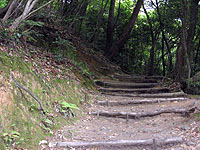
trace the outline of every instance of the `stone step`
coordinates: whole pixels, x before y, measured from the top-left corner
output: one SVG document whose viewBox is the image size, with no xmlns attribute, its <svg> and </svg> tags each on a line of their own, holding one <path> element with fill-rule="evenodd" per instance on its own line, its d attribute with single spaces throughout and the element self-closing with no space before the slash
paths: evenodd
<svg viewBox="0 0 200 150">
<path fill-rule="evenodd" d="M 96 85 L 108 88 L 112 87 L 113 88 L 149 88 L 154 87 L 160 85 L 157 83 L 135 83 L 119 82 L 115 82 L 99 81 L 94 82 L 96 83 Z"/>
<path fill-rule="evenodd" d="M 163 87 L 163 88 L 161 87 L 159 88 L 141 88 L 135 89 L 137 88 L 133 89 L 129 89 L 117 88 L 98 88 L 99 91 L 103 93 L 131 93 L 140 94 L 144 93 L 142 94 L 146 93 L 151 94 L 162 93 L 166 93 L 171 91 L 167 88 Z"/>
<path fill-rule="evenodd" d="M 191 114 L 189 113 L 194 113 L 196 106 L 193 104 L 188 104 L 190 105 L 180 106 L 174 106 L 168 107 L 170 106 L 164 106 L 159 108 L 145 110 L 139 109 L 135 110 L 131 109 L 131 107 L 127 109 L 128 108 L 120 108 L 116 110 L 115 108 L 115 110 L 111 107 L 110 107 L 106 110 L 101 110 L 101 109 L 97 111 L 89 113 L 92 115 L 96 115 L 97 117 L 102 116 L 106 117 L 121 118 L 128 120 L 129 119 L 137 119 L 145 117 L 151 117 L 163 114 L 169 114 L 167 113 L 174 114 L 181 114 L 187 117 Z"/>
<path fill-rule="evenodd" d="M 148 98 L 147 100 L 147 98 L 130 100 L 112 101 L 97 101 L 97 102 L 99 105 L 108 106 L 108 107 L 113 106 L 128 105 L 128 106 L 132 105 L 147 104 L 159 103 L 164 102 L 173 102 L 186 101 L 187 99 L 188 98 L 181 97 L 179 98 Z"/>
<path fill-rule="evenodd" d="M 140 78 L 118 78 L 119 81 L 126 82 L 139 83 L 158 83 L 158 80 L 154 79 L 150 79 Z"/>
<path fill-rule="evenodd" d="M 157 80 L 161 80 L 165 78 L 164 76 L 138 76 L 124 75 L 114 75 L 113 77 L 122 81 L 124 81 L 125 79 L 125 81 L 140 80 L 155 80 L 153 81 Z"/>
<path fill-rule="evenodd" d="M 154 147 L 155 149 L 160 146 L 164 147 L 163 146 L 171 144 L 172 145 L 183 143 L 184 139 L 181 137 L 173 137 L 171 138 L 164 138 L 148 139 L 130 140 L 122 140 L 104 141 L 76 141 L 72 142 L 68 141 L 56 142 L 51 142 L 49 143 L 49 147 L 58 149 L 59 148 L 85 148 L 83 149 L 88 148 L 100 149 L 98 148 L 104 149 L 104 146 L 107 150 L 107 148 L 112 147 L 111 149 L 115 148 L 118 149 L 118 148 L 123 149 L 127 147 L 136 149 L 136 146 L 142 148 L 145 146 L 150 147 Z"/>
<path fill-rule="evenodd" d="M 182 91 L 178 92 L 164 93 L 146 94 L 139 94 L 123 93 L 104 93 L 102 94 L 114 96 L 127 97 L 131 97 L 135 98 L 133 97 L 148 98 L 168 98 L 181 97 L 185 97 L 188 95 Z"/>
</svg>

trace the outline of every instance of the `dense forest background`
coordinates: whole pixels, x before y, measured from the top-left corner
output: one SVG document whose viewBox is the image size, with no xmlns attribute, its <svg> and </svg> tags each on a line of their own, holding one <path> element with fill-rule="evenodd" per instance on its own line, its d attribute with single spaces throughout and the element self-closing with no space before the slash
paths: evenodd
<svg viewBox="0 0 200 150">
<path fill-rule="evenodd" d="M 59 50 L 55 48 L 57 44 L 70 47 L 70 39 L 65 39 L 60 35 L 50 35 L 50 27 L 55 26 L 60 29 L 66 30 L 77 37 L 79 37 L 92 49 L 103 54 L 114 63 L 119 65 L 125 71 L 137 74 L 154 75 L 162 75 L 171 77 L 179 81 L 182 81 L 191 77 L 200 71 L 200 56 L 199 52 L 200 46 L 200 20 L 198 19 L 199 13 L 199 0 L 50 0 L 0 0 L 0 16 L 1 20 L 0 29 L 0 43 L 7 44 L 14 42 L 20 42 L 26 47 L 28 43 L 46 46 L 59 56 L 64 55 L 64 50 Z M 50 38 L 46 39 L 47 35 Z M 54 46 L 54 49 L 49 48 Z"/>
</svg>

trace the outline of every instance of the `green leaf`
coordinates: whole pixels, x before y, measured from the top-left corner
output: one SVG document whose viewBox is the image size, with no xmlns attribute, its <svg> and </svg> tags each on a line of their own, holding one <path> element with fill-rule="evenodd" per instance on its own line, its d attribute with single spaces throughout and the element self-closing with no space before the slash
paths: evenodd
<svg viewBox="0 0 200 150">
<path fill-rule="evenodd" d="M 11 137 L 10 139 L 9 137 L 8 142 L 11 143 L 12 141 Z"/>
<path fill-rule="evenodd" d="M 63 109 L 61 111 L 62 113 L 66 113 L 67 111 Z"/>
<path fill-rule="evenodd" d="M 52 124 L 54 123 L 50 120 L 48 119 L 43 120 L 46 122 L 44 123 Z"/>
<path fill-rule="evenodd" d="M 62 102 L 60 103 L 62 108 L 64 109 L 69 108 L 73 108 L 74 109 L 81 110 L 74 104 L 73 104 L 65 102 Z"/>
<path fill-rule="evenodd" d="M 19 138 L 19 135 L 14 135 L 16 134 L 12 135 L 12 138 Z"/>
<path fill-rule="evenodd" d="M 8 133 L 3 133 L 3 137 L 5 137 L 9 135 Z"/>
<path fill-rule="evenodd" d="M 16 131 L 11 131 L 10 135 L 15 135 L 20 136 L 20 133 Z"/>
</svg>

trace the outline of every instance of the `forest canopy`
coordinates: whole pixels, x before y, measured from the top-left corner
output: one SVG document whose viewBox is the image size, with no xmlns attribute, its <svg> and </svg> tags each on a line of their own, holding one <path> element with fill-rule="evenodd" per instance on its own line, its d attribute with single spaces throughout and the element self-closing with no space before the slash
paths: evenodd
<svg viewBox="0 0 200 150">
<path fill-rule="evenodd" d="M 2 0 L 0 1 L 1 33 L 1 41 L 6 43 L 5 36 L 7 32 L 13 35 L 21 41 L 31 42 L 31 39 L 36 41 L 43 38 L 41 35 L 44 27 L 53 26 L 65 27 L 75 35 L 79 37 L 95 50 L 104 54 L 109 59 L 120 66 L 124 70 L 133 73 L 151 75 L 162 75 L 171 77 L 181 81 L 189 78 L 200 71 L 200 57 L 199 52 L 200 46 L 199 9 L 199 0 L 50 0 Z M 62 36 L 58 40 L 62 43 Z M 54 42 L 59 38 L 53 38 Z"/>
</svg>

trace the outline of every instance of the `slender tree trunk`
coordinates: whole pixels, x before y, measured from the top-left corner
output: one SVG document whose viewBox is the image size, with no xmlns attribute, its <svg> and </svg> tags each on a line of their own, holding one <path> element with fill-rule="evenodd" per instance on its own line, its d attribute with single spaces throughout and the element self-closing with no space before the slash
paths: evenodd
<svg viewBox="0 0 200 150">
<path fill-rule="evenodd" d="M 76 23 L 78 27 L 76 32 L 78 36 L 79 35 L 80 35 L 81 30 L 83 21 L 84 20 L 83 17 L 85 16 L 86 12 L 89 2 L 88 0 L 85 0 L 80 12 L 79 15 L 81 18 L 76 22 L 78 23 Z"/>
<path fill-rule="evenodd" d="M 107 49 L 108 53 L 104 55 L 106 56 L 106 57 L 110 59 L 119 53 L 120 49 L 122 48 L 129 38 L 130 34 L 131 31 L 137 18 L 139 12 L 143 2 L 143 0 L 138 0 L 136 6 L 128 23 L 126 27 L 125 28 L 125 29 L 120 37 L 120 39 L 112 44 L 112 46 L 108 51 Z"/>
<path fill-rule="evenodd" d="M 108 51 L 112 45 L 113 39 L 114 22 L 114 14 L 115 4 L 115 0 L 111 0 L 109 13 L 108 22 L 107 28 L 106 39 L 106 44 L 104 53 L 106 54 L 107 53 L 107 49 Z"/>
<path fill-rule="evenodd" d="M 106 2 L 104 6 L 103 5 L 104 0 L 102 0 L 102 7 L 100 12 L 99 13 L 97 20 L 96 27 L 95 25 L 94 31 L 92 35 L 87 41 L 91 43 L 95 43 L 97 40 L 97 39 L 99 32 L 102 21 L 103 15 L 107 6 L 107 5 L 109 1 L 110 0 L 106 0 Z"/>
<path fill-rule="evenodd" d="M 120 14 L 121 2 L 121 0 L 119 0 L 118 10 L 117 14 L 114 25 L 113 24 L 113 28 L 115 28 L 117 24 Z"/>
<path fill-rule="evenodd" d="M 158 2 L 158 0 L 156 0 L 156 6 L 158 17 L 160 24 L 160 26 L 162 34 L 162 38 L 164 39 L 168 53 L 169 55 L 168 54 L 169 64 L 169 74 L 171 74 L 173 70 L 171 69 L 173 69 L 172 58 L 171 49 L 170 51 L 169 45 L 167 39 L 165 35 L 164 28 L 164 24 L 163 24 L 161 16 L 159 7 Z"/>
<path fill-rule="evenodd" d="M 0 9 L 0 18 L 6 15 L 3 15 L 6 13 L 13 1 L 11 0 L 10 0 L 8 4 L 3 8 Z"/>
<path fill-rule="evenodd" d="M 148 67 L 149 65 L 148 69 L 149 67 L 148 74 L 149 75 L 151 75 L 149 76 L 153 75 L 154 69 L 154 56 L 155 42 L 156 44 L 155 39 L 155 35 L 154 35 L 152 23 L 147 11 L 143 3 L 143 8 L 145 13 L 150 27 L 151 37 L 152 42 L 152 46 L 150 50 L 150 59 Z"/>
<path fill-rule="evenodd" d="M 195 73 L 197 65 L 199 55 L 200 45 L 200 39 L 199 39 L 197 48 L 196 53 L 194 60 L 194 69 L 193 67 Z"/>
<path fill-rule="evenodd" d="M 66 16 L 71 16 L 69 15 L 73 14 L 74 11 L 71 10 L 75 10 L 75 7 L 73 6 L 76 6 L 77 0 L 71 0 L 70 4 L 66 3 L 65 4 L 64 9 L 63 7 L 64 11 L 63 9 L 64 13 L 63 15 Z M 68 7 L 68 5 L 69 5 L 69 6 Z"/>
<path fill-rule="evenodd" d="M 10 5 L 10 6 L 7 11 L 3 19 L 2 18 L 2 22 L 8 21 L 7 20 L 10 16 L 14 9 L 17 5 L 17 0 L 13 0 L 11 4 Z"/>
<path fill-rule="evenodd" d="M 70 28 L 72 28 L 74 25 L 79 15 L 84 4 L 84 2 L 82 2 L 79 7 L 77 13 L 76 11 L 75 17 L 74 17 L 72 22 L 69 27 Z"/>
<path fill-rule="evenodd" d="M 15 19 L 15 21 L 13 23 L 10 27 L 11 30 L 15 30 L 19 25 L 27 16 L 35 5 L 36 4 L 38 0 L 28 0 L 26 4 L 25 8 L 22 14 L 22 15 Z"/>
<path fill-rule="evenodd" d="M 182 46 L 184 51 L 185 61 L 186 59 L 187 73 L 186 78 L 189 79 L 191 74 L 191 66 L 190 65 L 188 52 L 186 40 L 187 35 L 185 34 L 187 33 L 186 30 L 187 32 L 186 25 L 186 15 L 184 11 L 183 12 L 182 27 L 182 43 L 183 45 Z M 184 6 L 184 0 L 182 0 L 183 4 Z"/>
<path fill-rule="evenodd" d="M 162 37 L 162 62 L 163 72 L 163 76 L 167 75 L 166 74 L 165 69 L 165 64 L 164 51 L 164 39 Z"/>
</svg>

